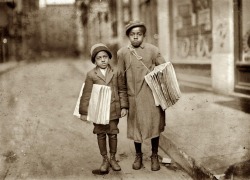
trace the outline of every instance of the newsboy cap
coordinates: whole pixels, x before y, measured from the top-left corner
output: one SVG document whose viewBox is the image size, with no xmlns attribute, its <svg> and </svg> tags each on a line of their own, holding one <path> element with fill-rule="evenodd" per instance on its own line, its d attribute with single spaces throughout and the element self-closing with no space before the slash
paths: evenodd
<svg viewBox="0 0 250 180">
<path fill-rule="evenodd" d="M 130 21 L 129 24 L 128 23 L 125 27 L 126 35 L 128 36 L 129 33 L 132 28 L 137 27 L 143 27 L 145 30 L 146 33 L 146 27 L 144 23 L 140 21 L 136 20 L 137 21 Z"/>
<path fill-rule="evenodd" d="M 91 52 L 90 50 L 91 55 L 91 59 L 92 63 L 96 64 L 95 63 L 95 56 L 96 56 L 98 52 L 103 51 L 107 52 L 108 55 L 110 59 L 112 58 L 112 54 L 109 48 L 105 45 L 101 43 L 98 43 L 96 44 L 91 47 Z"/>
</svg>

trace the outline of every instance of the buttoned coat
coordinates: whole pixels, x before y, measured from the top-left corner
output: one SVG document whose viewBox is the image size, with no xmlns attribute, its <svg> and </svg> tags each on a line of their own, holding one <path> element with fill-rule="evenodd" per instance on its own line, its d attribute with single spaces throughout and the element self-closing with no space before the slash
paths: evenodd
<svg viewBox="0 0 250 180">
<path fill-rule="evenodd" d="M 98 67 L 93 68 L 92 70 L 88 72 L 86 78 L 85 83 L 82 94 L 79 106 L 79 113 L 82 115 L 87 115 L 88 113 L 88 108 L 89 102 L 91 95 L 93 84 L 105 85 L 111 87 L 111 91 L 112 91 L 111 95 L 110 116 L 110 120 L 119 119 L 121 116 L 121 108 L 125 108 L 128 109 L 128 104 L 127 91 L 125 83 L 119 71 L 117 71 L 117 68 L 112 67 L 109 65 L 105 76 L 103 75 Z"/>
<path fill-rule="evenodd" d="M 118 61 L 117 65 L 118 67 L 124 75 L 126 82 L 127 87 L 129 104 L 129 108 L 127 124 L 127 137 L 137 142 L 143 142 L 144 139 L 153 138 L 159 136 L 162 131 L 164 131 L 165 123 L 165 113 L 160 107 L 155 105 L 154 99 L 150 88 L 145 81 L 144 76 L 154 68 L 155 66 L 166 62 L 160 53 L 157 47 L 151 44 L 147 43 L 142 43 L 140 47 L 136 48 L 135 49 L 138 55 L 142 57 L 141 62 L 132 54 L 128 47 L 124 47 L 120 49 L 117 53 Z"/>
</svg>

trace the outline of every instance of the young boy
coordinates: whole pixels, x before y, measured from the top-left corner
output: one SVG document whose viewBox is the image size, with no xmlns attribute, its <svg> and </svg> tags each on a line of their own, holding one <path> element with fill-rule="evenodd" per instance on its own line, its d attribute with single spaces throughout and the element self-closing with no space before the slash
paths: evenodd
<svg viewBox="0 0 250 180">
<path fill-rule="evenodd" d="M 152 156 L 151 157 L 151 171 L 158 171 L 160 167 L 158 156 L 159 137 L 161 132 L 164 131 L 165 123 L 165 113 L 160 106 L 155 106 L 154 98 L 152 92 L 150 88 L 145 81 L 144 77 L 148 72 L 152 71 L 154 67 L 158 65 L 166 62 L 160 53 L 158 48 L 152 44 L 146 43 L 144 41 L 146 31 L 146 27 L 144 23 L 139 21 L 131 21 L 125 28 L 127 36 L 130 42 L 129 46 L 124 47 L 120 49 L 117 53 L 118 59 L 118 66 L 125 77 L 127 86 L 129 104 L 129 108 L 127 126 L 127 131 L 128 138 L 134 140 L 134 144 L 136 153 L 136 157 L 134 162 L 132 168 L 136 170 L 140 169 L 142 166 L 142 152 L 141 143 L 146 139 L 151 139 Z"/>
<path fill-rule="evenodd" d="M 108 63 L 112 57 L 111 52 L 107 46 L 101 43 L 99 43 L 92 46 L 91 51 L 91 62 L 97 66 L 87 73 L 87 75 L 80 102 L 79 108 L 79 112 L 82 120 L 87 120 L 88 108 L 89 102 L 93 85 L 93 84 L 97 84 L 109 86 L 112 92 L 111 98 L 110 111 L 110 120 L 108 125 L 104 125 L 98 124 L 93 123 L 94 127 L 93 133 L 97 135 L 97 139 L 100 152 L 103 157 L 103 161 L 100 168 L 100 172 L 108 172 L 111 164 L 112 169 L 116 171 L 122 170 L 116 160 L 115 155 L 117 151 L 117 135 L 119 132 L 118 126 L 119 118 L 125 116 L 127 113 L 128 104 L 126 86 L 124 80 L 117 70 Z M 106 136 L 108 136 L 109 144 L 110 159 L 108 159 L 107 153 Z"/>
</svg>

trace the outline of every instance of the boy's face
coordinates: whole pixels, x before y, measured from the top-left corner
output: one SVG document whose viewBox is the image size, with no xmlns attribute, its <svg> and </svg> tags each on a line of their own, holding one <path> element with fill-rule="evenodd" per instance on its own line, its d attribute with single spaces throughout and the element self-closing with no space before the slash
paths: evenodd
<svg viewBox="0 0 250 180">
<path fill-rule="evenodd" d="M 100 53 L 99 51 L 95 57 L 95 63 L 99 68 L 103 69 L 107 68 L 107 67 L 109 63 L 110 58 L 109 57 L 107 52 L 105 51 L 100 51 Z"/>
<path fill-rule="evenodd" d="M 132 45 L 132 46 L 137 47 L 139 47 L 142 43 L 144 38 L 144 34 L 141 28 L 142 27 L 134 27 L 136 28 L 132 28 L 129 33 L 128 36 L 130 41 Z"/>
</svg>

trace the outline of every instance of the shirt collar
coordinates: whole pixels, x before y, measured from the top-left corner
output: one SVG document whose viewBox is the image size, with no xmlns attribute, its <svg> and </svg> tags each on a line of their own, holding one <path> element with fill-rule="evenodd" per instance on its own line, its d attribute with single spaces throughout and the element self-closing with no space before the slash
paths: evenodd
<svg viewBox="0 0 250 180">
<path fill-rule="evenodd" d="M 112 69 L 110 65 L 109 63 L 108 66 L 105 71 L 109 71 L 109 69 L 113 70 Z M 96 64 L 95 70 L 97 71 L 101 69 L 102 68 L 99 68 Z"/>
</svg>

